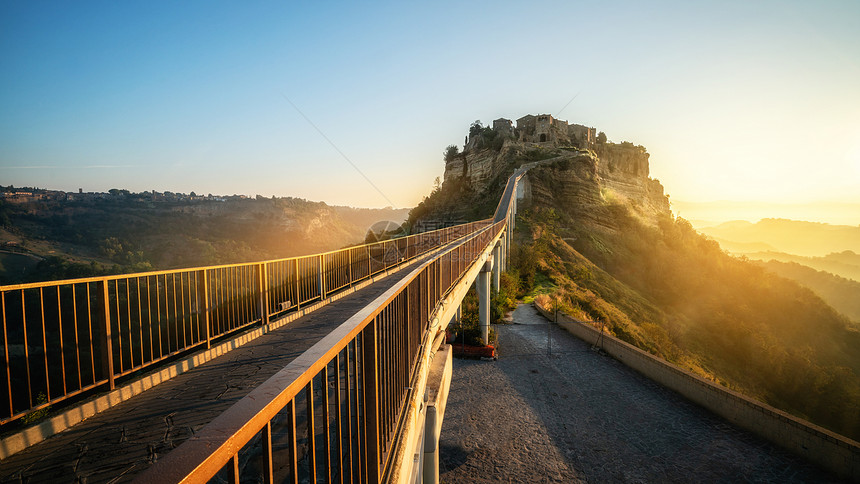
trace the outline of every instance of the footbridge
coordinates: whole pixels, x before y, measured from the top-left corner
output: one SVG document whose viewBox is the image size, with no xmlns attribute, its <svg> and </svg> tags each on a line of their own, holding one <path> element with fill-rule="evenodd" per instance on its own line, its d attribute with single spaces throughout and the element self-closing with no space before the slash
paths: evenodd
<svg viewBox="0 0 860 484">
<path fill-rule="evenodd" d="M 453 362 L 444 329 L 459 316 L 462 300 L 473 285 L 477 288 L 482 336 L 487 341 L 490 296 L 507 264 L 522 178 L 528 169 L 555 159 L 522 165 L 508 180 L 493 218 L 315 255 L 269 261 L 0 287 L 2 328 L 0 392 L 0 482 L 32 483 L 321 482 L 439 482 L 440 434 L 452 381 Z M 601 351 L 702 408 L 844 478 L 860 481 L 860 444 L 704 380 L 580 322 L 555 314 L 556 325 L 590 344 L 601 341 Z M 519 414 L 495 415 L 521 426 L 540 428 L 535 416 L 562 423 L 544 432 L 562 443 L 572 439 L 589 448 L 561 457 L 589 468 L 609 465 L 605 458 L 589 459 L 590 452 L 607 452 L 607 441 L 593 426 L 628 425 L 625 415 L 642 403 L 625 392 L 649 395 L 641 386 L 622 378 L 615 394 L 601 389 L 579 400 L 579 411 L 546 412 L 559 402 L 513 405 Z M 656 414 L 636 421 L 671 427 L 665 449 L 639 463 L 653 476 L 651 467 L 666 454 L 683 453 L 688 431 L 700 436 L 703 427 L 719 428 L 707 438 L 725 450 L 723 426 L 704 419 L 691 425 L 679 425 Z M 538 367 L 533 354 L 525 367 L 500 362 L 483 368 L 506 369 L 517 376 L 507 387 L 522 385 L 555 398 L 554 390 L 528 375 L 556 371 L 554 359 Z M 636 460 L 651 448 L 638 441 L 667 433 L 663 427 L 647 427 L 616 441 Z M 574 389 L 604 381 L 601 377 L 571 385 L 584 364 L 582 358 L 564 362 L 573 366 L 549 379 Z M 536 441 L 520 442 L 508 437 L 513 450 L 529 453 Z M 677 407 L 662 396 L 654 398 L 653 409 Z M 715 478 L 695 466 L 690 480 Z M 491 400 L 475 401 L 469 412 L 481 412 Z M 796 474 L 790 464 L 780 475 L 820 475 L 816 472 Z M 462 402 L 450 416 L 463 420 Z M 610 408 L 621 408 L 619 416 L 606 417 Z M 741 455 L 752 455 L 744 439 Z M 493 468 L 501 480 L 511 476 Z M 765 458 L 773 452 L 759 445 Z M 623 405 L 609 406 L 603 397 Z M 821 482 L 839 482 L 823 476 Z"/>
<path fill-rule="evenodd" d="M 0 422 L 7 431 L 0 444 L 0 477 L 6 482 L 414 482 L 438 480 L 438 439 L 451 378 L 451 355 L 444 342 L 445 328 L 459 313 L 461 301 L 472 284 L 478 288 L 483 336 L 487 338 L 491 285 L 498 288 L 500 271 L 506 266 L 516 207 L 518 183 L 527 167 L 510 176 L 493 218 L 322 254 L 262 262 L 0 287 L 3 363 L 0 373 Z"/>
</svg>

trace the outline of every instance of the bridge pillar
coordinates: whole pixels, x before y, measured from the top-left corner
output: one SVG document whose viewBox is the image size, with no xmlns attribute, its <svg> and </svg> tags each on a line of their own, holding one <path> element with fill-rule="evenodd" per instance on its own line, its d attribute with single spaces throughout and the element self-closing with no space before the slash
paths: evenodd
<svg viewBox="0 0 860 484">
<path fill-rule="evenodd" d="M 507 229 L 504 236 L 501 240 L 502 244 L 501 245 L 501 259 L 500 264 L 503 270 L 508 270 L 508 260 L 510 247 L 508 243 L 507 234 Z"/>
<path fill-rule="evenodd" d="M 461 301 L 458 306 L 456 310 L 452 315 L 452 316 L 449 322 L 449 326 L 458 326 L 460 322 L 462 306 L 462 301 Z"/>
<path fill-rule="evenodd" d="M 484 264 L 475 281 L 479 304 L 479 322 L 483 344 L 489 344 L 490 305 L 490 278 L 493 268 L 493 261 L 491 256 Z"/>
<path fill-rule="evenodd" d="M 501 247 L 502 245 L 500 241 L 498 241 L 494 247 L 493 252 L 493 257 L 492 282 L 492 286 L 497 293 L 500 289 L 500 274 L 502 269 L 501 266 Z"/>
</svg>

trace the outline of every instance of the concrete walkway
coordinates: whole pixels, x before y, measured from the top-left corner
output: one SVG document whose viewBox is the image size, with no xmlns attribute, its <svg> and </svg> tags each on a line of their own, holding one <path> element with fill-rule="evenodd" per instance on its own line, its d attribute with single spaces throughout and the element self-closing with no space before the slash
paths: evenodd
<svg viewBox="0 0 860 484">
<path fill-rule="evenodd" d="M 405 276 L 425 258 L 419 258 L 398 271 L 352 294 L 337 300 L 274 331 L 268 333 L 230 352 L 156 386 L 53 437 L 0 461 L 0 482 L 59 483 L 81 483 L 126 482 L 148 467 L 160 456 L 166 454 L 314 344 Z"/>
<path fill-rule="evenodd" d="M 452 386 L 441 435 L 441 480 L 446 483 L 547 482 L 770 482 L 777 483 L 840 482 L 837 478 L 753 435 L 739 429 L 610 358 L 590 349 L 590 345 L 549 323 L 530 306 L 523 305 L 514 312 L 514 325 L 494 326 L 499 336 L 499 359 L 495 362 L 455 360 Z"/>
</svg>

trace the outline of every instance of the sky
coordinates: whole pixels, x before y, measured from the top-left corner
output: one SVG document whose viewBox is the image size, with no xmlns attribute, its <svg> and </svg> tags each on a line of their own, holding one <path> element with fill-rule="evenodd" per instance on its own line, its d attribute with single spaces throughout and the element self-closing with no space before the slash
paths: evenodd
<svg viewBox="0 0 860 484">
<path fill-rule="evenodd" d="M 300 197 L 339 205 L 411 207 L 421 201 L 445 169 L 441 154 L 448 144 L 461 144 L 471 122 L 545 113 L 606 132 L 610 141 L 644 144 L 651 155 L 651 176 L 660 179 L 671 199 L 694 203 L 730 201 L 752 204 L 836 204 L 858 207 L 855 224 L 860 224 L 860 28 L 860 1 L 580 2 L 376 2 L 366 6 L 349 2 L 103 1 L 8 1 L 0 2 L 0 184 L 78 191 L 132 190 Z"/>
</svg>

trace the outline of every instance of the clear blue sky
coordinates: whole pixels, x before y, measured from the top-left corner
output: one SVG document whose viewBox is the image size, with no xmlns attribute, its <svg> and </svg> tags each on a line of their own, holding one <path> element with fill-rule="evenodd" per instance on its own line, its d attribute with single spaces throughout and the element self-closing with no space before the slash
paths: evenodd
<svg viewBox="0 0 860 484">
<path fill-rule="evenodd" d="M 337 204 L 409 207 L 420 201 L 443 170 L 442 151 L 447 144 L 462 144 L 469 122 L 543 112 L 605 131 L 610 140 L 644 144 L 651 152 L 651 172 L 675 199 L 692 201 L 733 200 L 800 202 L 819 200 L 860 201 L 860 2 L 593 2 L 433 2 L 425 6 L 399 1 L 361 6 L 352 3 L 262 2 L 52 2 L 11 0 L 0 3 L 0 184 L 92 191 L 114 188 L 223 194 L 295 196 Z M 291 104 L 291 100 L 385 195 L 379 194 Z"/>
</svg>

